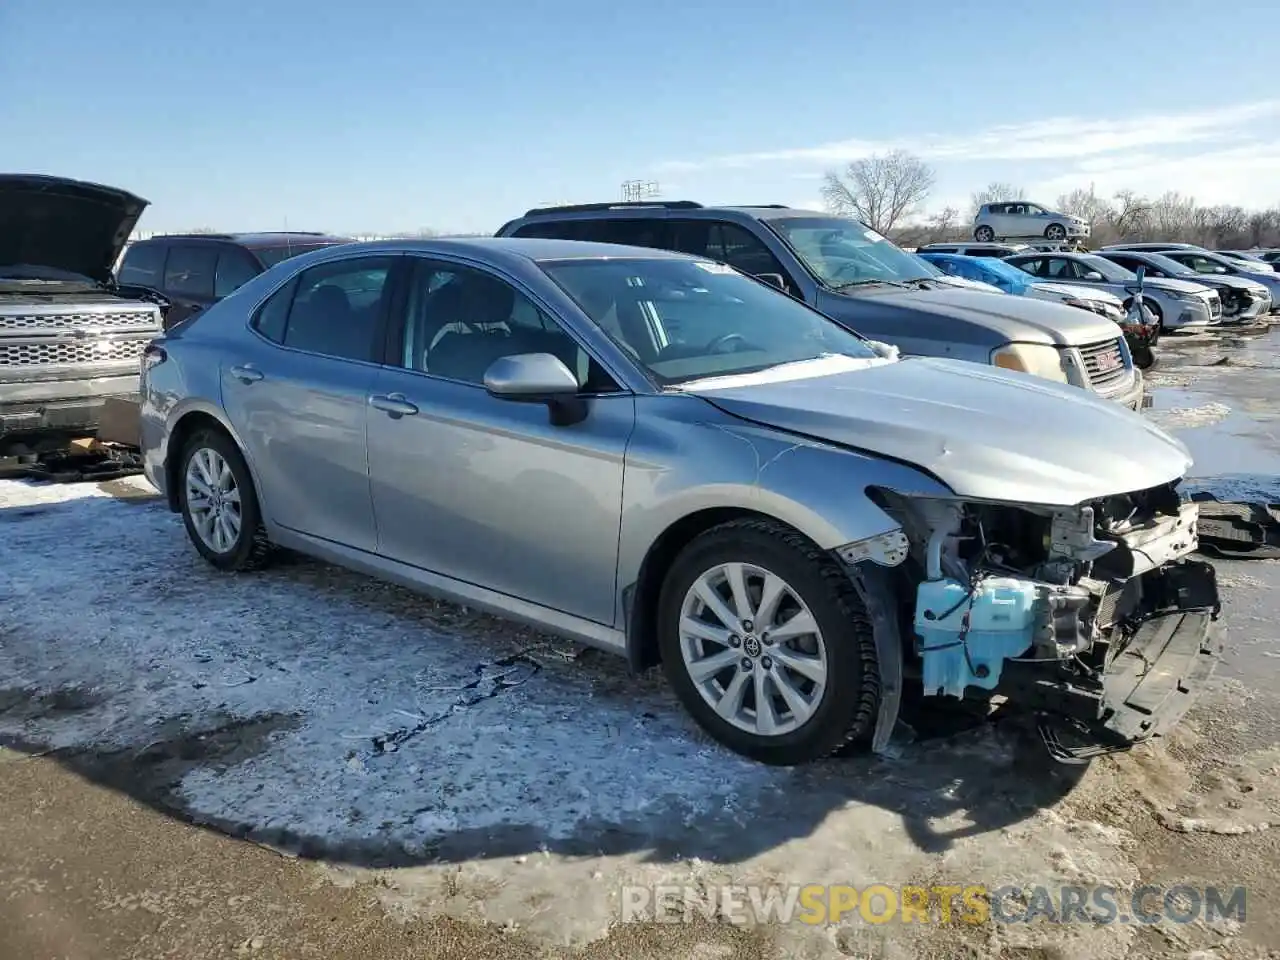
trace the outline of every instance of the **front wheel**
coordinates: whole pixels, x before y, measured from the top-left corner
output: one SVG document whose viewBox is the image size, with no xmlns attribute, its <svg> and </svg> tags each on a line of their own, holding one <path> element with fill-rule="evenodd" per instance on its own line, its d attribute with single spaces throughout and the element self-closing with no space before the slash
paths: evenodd
<svg viewBox="0 0 1280 960">
<path fill-rule="evenodd" d="M 751 519 L 722 524 L 699 536 L 680 554 L 666 576 L 659 602 L 659 642 L 665 671 L 679 698 L 695 719 L 714 739 L 741 754 L 769 764 L 792 765 L 826 757 L 873 732 L 880 690 L 875 644 L 870 618 L 849 577 L 835 560 L 792 529 L 772 521 Z"/>
<path fill-rule="evenodd" d="M 234 571 L 255 569 L 265 564 L 271 552 L 249 470 L 235 443 L 225 433 L 205 429 L 192 437 L 183 450 L 179 478 L 179 504 L 188 534 L 199 553 L 209 562 L 220 569 Z"/>
<path fill-rule="evenodd" d="M 1049 225 L 1045 231 L 1045 238 L 1051 242 L 1063 242 L 1066 237 L 1066 230 L 1064 226 L 1060 224 L 1055 223 Z"/>
</svg>

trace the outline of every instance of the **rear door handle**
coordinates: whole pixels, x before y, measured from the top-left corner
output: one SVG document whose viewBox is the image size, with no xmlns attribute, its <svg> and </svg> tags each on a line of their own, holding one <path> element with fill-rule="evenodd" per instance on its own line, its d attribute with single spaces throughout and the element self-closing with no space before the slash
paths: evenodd
<svg viewBox="0 0 1280 960">
<path fill-rule="evenodd" d="M 416 405 L 406 399 L 404 395 L 399 393 L 392 393 L 384 395 L 375 395 L 370 398 L 369 402 L 374 408 L 385 412 L 394 419 L 404 416 L 417 414 L 419 409 Z"/>
<path fill-rule="evenodd" d="M 238 366 L 233 366 L 230 371 L 233 376 L 245 384 L 261 381 L 264 377 L 263 373 L 250 365 L 240 365 Z"/>
</svg>

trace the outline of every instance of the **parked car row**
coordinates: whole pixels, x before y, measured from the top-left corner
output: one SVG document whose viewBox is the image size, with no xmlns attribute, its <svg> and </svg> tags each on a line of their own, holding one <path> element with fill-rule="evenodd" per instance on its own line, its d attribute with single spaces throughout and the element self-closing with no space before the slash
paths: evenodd
<svg viewBox="0 0 1280 960">
<path fill-rule="evenodd" d="M 1176 330 L 1252 321 L 1280 312 L 1280 275 L 1255 260 L 1258 270 L 1214 252 L 1187 245 L 1167 244 L 1127 244 L 1106 246 L 1093 253 L 1064 250 L 1043 253 L 1023 244 L 930 243 L 917 251 L 926 260 L 942 254 L 1005 262 L 1041 279 L 1074 286 L 1108 290 L 1124 298 L 1128 310 L 1140 285 L 1142 298 L 1161 330 Z M 1137 274 L 1140 267 L 1143 274 L 1141 285 Z"/>
<path fill-rule="evenodd" d="M 637 669 L 660 664 L 689 713 L 720 743 L 763 762 L 795 765 L 859 745 L 887 748 L 905 690 L 1036 710 L 1055 756 L 1072 760 L 1160 735 L 1181 717 L 1217 663 L 1219 598 L 1212 565 L 1194 559 L 1197 506 L 1176 489 L 1192 463 L 1186 447 L 1136 412 L 1143 385 L 1117 324 L 1100 313 L 1044 300 L 957 289 L 926 264 L 855 221 L 776 206 L 713 208 L 687 203 L 561 207 L 529 211 L 491 238 L 332 243 L 318 238 L 217 297 L 217 267 L 236 248 L 233 234 L 212 240 L 214 299 L 139 346 L 140 442 L 147 476 L 181 520 L 198 553 L 222 571 L 259 569 L 286 547 L 517 620 L 627 657 Z M 0 320 L 25 343 L 133 346 L 100 322 L 122 301 L 154 317 L 169 295 L 122 283 L 109 269 L 146 202 L 122 190 L 30 180 L 0 184 L 8 246 L 0 246 Z M 190 238 L 171 238 L 149 269 L 191 291 L 200 270 L 180 265 Z M 126 255 L 119 274 L 144 280 L 136 261 Z"/>
</svg>

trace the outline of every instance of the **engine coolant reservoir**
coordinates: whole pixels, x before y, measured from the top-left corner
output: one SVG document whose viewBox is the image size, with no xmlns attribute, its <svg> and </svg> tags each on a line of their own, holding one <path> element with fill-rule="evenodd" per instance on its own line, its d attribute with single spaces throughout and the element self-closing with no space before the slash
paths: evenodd
<svg viewBox="0 0 1280 960">
<path fill-rule="evenodd" d="M 1023 655 L 1032 647 L 1036 630 L 1038 589 L 1033 582 L 1011 577 L 989 577 L 978 582 L 970 601 L 968 584 L 949 578 L 924 581 L 918 587 L 914 626 L 920 642 L 917 648 L 922 658 L 924 695 L 949 695 L 959 698 L 970 685 L 990 690 L 997 687 L 1006 658 Z M 961 639 L 965 614 L 969 615 L 969 627 Z"/>
</svg>

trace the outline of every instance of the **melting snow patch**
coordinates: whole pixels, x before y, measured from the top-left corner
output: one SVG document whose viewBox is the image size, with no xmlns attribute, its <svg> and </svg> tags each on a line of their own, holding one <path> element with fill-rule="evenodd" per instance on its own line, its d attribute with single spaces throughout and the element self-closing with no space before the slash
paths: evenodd
<svg viewBox="0 0 1280 960">
<path fill-rule="evenodd" d="M 1231 408 L 1221 403 L 1212 402 L 1194 407 L 1176 407 L 1165 410 L 1147 410 L 1148 417 L 1165 429 L 1184 429 L 1208 426 L 1220 422 L 1230 415 Z"/>
</svg>

